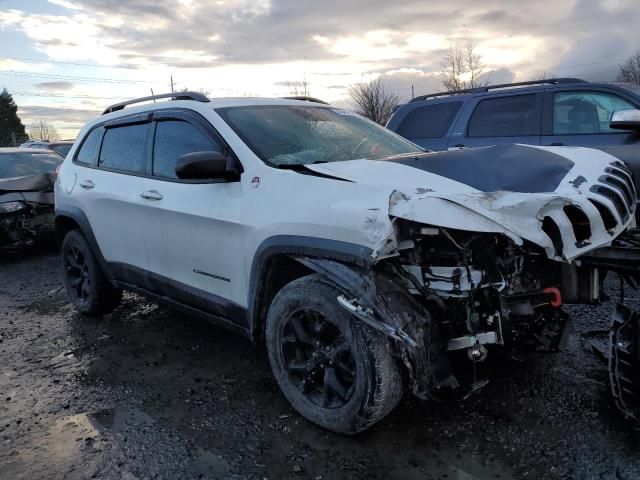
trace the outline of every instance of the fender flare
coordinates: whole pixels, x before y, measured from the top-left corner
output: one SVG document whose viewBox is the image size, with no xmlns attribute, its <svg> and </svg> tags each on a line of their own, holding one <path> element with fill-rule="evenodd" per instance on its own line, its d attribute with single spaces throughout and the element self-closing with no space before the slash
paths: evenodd
<svg viewBox="0 0 640 480">
<path fill-rule="evenodd" d="M 73 206 L 67 206 L 63 207 L 56 207 L 55 214 L 55 236 L 61 246 L 64 238 L 62 225 L 65 220 L 70 220 L 76 224 L 87 241 L 94 256 L 97 260 L 108 281 L 115 287 L 117 286 L 114 276 L 108 267 L 107 263 L 100 249 L 86 214 L 80 208 Z"/>
<path fill-rule="evenodd" d="M 371 266 L 372 262 L 371 256 L 373 249 L 360 245 L 336 240 L 313 237 L 292 235 L 277 235 L 265 239 L 258 247 L 254 255 L 250 271 L 247 293 L 247 297 L 249 328 L 254 338 L 256 334 L 256 326 L 260 321 L 260 314 L 259 310 L 261 306 L 258 301 L 267 264 L 270 258 L 275 255 L 302 256 L 339 261 L 364 267 Z"/>
</svg>

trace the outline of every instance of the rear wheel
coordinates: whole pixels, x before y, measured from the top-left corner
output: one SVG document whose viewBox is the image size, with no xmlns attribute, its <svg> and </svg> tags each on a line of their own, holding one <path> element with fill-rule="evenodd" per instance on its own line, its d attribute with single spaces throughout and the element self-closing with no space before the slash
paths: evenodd
<svg viewBox="0 0 640 480">
<path fill-rule="evenodd" d="M 101 316 L 111 312 L 119 305 L 123 291 L 113 288 L 106 278 L 83 235 L 78 230 L 71 230 L 64 238 L 61 250 L 63 277 L 63 282 L 70 299 L 79 312 L 88 316 Z"/>
<path fill-rule="evenodd" d="M 276 295 L 268 313 L 266 339 L 270 362 L 275 377 L 285 396 L 297 411 L 311 421 L 323 427 L 340 433 L 351 434 L 365 430 L 386 416 L 399 403 L 403 392 L 400 372 L 389 351 L 386 338 L 353 317 L 338 305 L 336 298 L 342 292 L 318 275 L 311 275 L 294 281 L 287 285 Z"/>
</svg>

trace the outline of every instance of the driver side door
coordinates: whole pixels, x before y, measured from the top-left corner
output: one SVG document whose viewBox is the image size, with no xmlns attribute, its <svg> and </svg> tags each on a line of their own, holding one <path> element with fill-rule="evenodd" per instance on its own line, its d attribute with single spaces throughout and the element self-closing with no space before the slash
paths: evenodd
<svg viewBox="0 0 640 480">
<path fill-rule="evenodd" d="M 154 133 L 152 163 L 148 168 L 149 176 L 141 181 L 142 194 L 146 194 L 144 228 L 150 278 L 155 291 L 210 313 L 233 320 L 238 314 L 238 304 L 244 301 L 241 278 L 244 267 L 241 244 L 243 240 L 244 227 L 241 222 L 242 196 L 242 185 L 240 181 L 211 180 L 180 180 L 175 175 L 176 160 L 184 154 L 203 151 L 216 151 L 227 154 L 228 146 L 207 121 L 194 112 L 175 110 L 154 112 L 153 123 Z"/>
</svg>

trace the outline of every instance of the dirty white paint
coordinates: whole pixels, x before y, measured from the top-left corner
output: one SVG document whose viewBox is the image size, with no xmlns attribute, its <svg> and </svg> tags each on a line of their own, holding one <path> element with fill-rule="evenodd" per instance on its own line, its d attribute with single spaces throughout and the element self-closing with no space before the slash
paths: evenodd
<svg viewBox="0 0 640 480">
<path fill-rule="evenodd" d="M 399 163 L 359 160 L 310 165 L 309 169 L 335 178 L 324 178 L 270 167 L 264 164 L 214 110 L 221 107 L 264 104 L 281 104 L 309 106 L 308 102 L 273 99 L 222 99 L 209 102 L 175 101 L 129 108 L 99 117 L 85 126 L 78 138 L 82 139 L 94 124 L 123 116 L 171 107 L 189 109 L 206 118 L 226 140 L 242 164 L 244 171 L 239 182 L 204 184 L 169 182 L 80 166 L 71 162 L 81 141 L 75 143 L 61 169 L 56 198 L 57 206 L 81 209 L 87 216 L 106 261 L 128 264 L 201 290 L 213 293 L 243 306 L 248 306 L 249 282 L 253 261 L 261 245 L 275 237 L 306 237 L 315 240 L 339 241 L 371 249 L 374 261 L 397 254 L 398 247 L 393 223 L 398 217 L 431 226 L 504 234 L 520 245 L 525 239 L 543 247 L 551 259 L 556 255 L 551 242 L 541 229 L 541 219 L 549 215 L 560 225 L 565 247 L 565 260 L 570 260 L 588 251 L 608 244 L 632 222 L 620 222 L 612 237 L 606 232 L 597 210 L 588 202 L 590 188 L 614 158 L 599 151 L 581 148 L 541 147 L 572 160 L 576 164 L 554 192 L 535 194 L 504 192 L 482 193 L 467 185 Z M 593 233 L 589 245 L 578 247 L 562 207 L 568 204 L 577 205 L 588 215 Z M 139 194 L 153 189 L 163 196 L 161 200 L 145 200 Z M 73 185 L 92 180 L 96 188 L 86 189 Z M 586 181 L 570 183 L 581 175 Z M 255 177 L 261 179 L 256 189 Z"/>
</svg>

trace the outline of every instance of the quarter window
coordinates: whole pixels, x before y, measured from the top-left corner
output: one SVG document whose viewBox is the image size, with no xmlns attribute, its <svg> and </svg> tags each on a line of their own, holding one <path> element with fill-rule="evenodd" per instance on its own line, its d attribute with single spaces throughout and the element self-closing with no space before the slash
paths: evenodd
<svg viewBox="0 0 640 480">
<path fill-rule="evenodd" d="M 103 131 L 101 127 L 94 129 L 87 135 L 76 156 L 75 161 L 78 163 L 90 165 L 94 165 L 96 160 Z"/>
<path fill-rule="evenodd" d="M 222 152 L 223 148 L 203 132 L 193 125 L 187 122 L 178 120 L 167 120 L 157 122 L 154 149 L 153 174 L 157 176 L 172 178 L 176 178 L 175 169 L 176 162 L 180 156 L 190 153 L 205 151 L 215 151 Z"/>
<path fill-rule="evenodd" d="M 146 143 L 148 128 L 149 124 L 135 124 L 118 127 L 108 128 L 105 133 L 100 153 L 99 166 L 109 168 L 125 171 L 139 173 L 144 172 L 146 160 Z"/>
<path fill-rule="evenodd" d="M 598 92 L 562 92 L 554 94 L 553 133 L 557 135 L 613 133 L 620 133 L 620 129 L 610 129 L 609 123 L 614 110 L 636 108 L 636 106 L 615 95 Z"/>
<path fill-rule="evenodd" d="M 521 95 L 495 98 L 480 101 L 474 111 L 469 123 L 468 132 L 468 137 L 501 137 L 538 135 L 540 122 L 538 114 L 536 94 Z"/>
<path fill-rule="evenodd" d="M 406 138 L 412 139 L 421 138 L 441 138 L 446 134 L 450 127 L 453 120 L 460 109 L 462 102 L 456 101 L 423 106 L 415 109 L 408 113 L 402 121 L 397 129 L 397 133 Z"/>
</svg>

